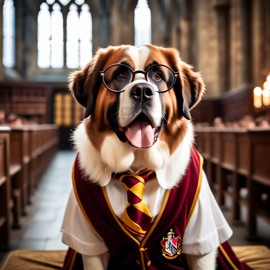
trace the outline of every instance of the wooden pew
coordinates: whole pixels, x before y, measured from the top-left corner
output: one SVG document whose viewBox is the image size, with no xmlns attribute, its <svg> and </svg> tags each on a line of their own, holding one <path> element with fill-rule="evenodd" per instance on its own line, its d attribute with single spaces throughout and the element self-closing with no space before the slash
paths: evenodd
<svg viewBox="0 0 270 270">
<path fill-rule="evenodd" d="M 264 218 L 270 223 L 270 129 L 254 128 L 252 129 L 226 129 L 221 131 L 221 157 L 219 170 L 221 171 L 219 185 L 219 196 L 224 196 L 224 194 L 228 194 L 232 196 L 232 204 L 233 218 L 236 222 L 240 220 L 240 204 L 243 203 L 248 206 L 248 216 L 247 225 L 249 238 L 256 238 L 257 232 L 257 216 L 260 216 Z M 240 191 L 245 191 L 243 196 L 240 195 Z M 228 176 L 230 176 L 231 183 L 228 183 Z"/>
<path fill-rule="evenodd" d="M 20 227 L 20 218 L 22 214 L 26 214 L 25 210 L 28 203 L 30 195 L 29 191 L 30 179 L 30 161 L 31 157 L 30 138 L 30 128 L 27 126 L 11 126 L 10 143 L 10 163 L 11 189 L 13 201 L 13 227 L 18 228 Z"/>
<path fill-rule="evenodd" d="M 25 210 L 27 205 L 28 205 L 30 196 L 29 190 L 30 180 L 30 164 L 31 156 L 30 139 L 31 139 L 30 135 L 30 131 L 29 127 L 24 127 L 23 138 L 23 145 L 24 143 L 23 152 L 23 179 L 24 179 L 23 183 L 22 200 L 22 204 L 23 214 L 26 214 Z"/>
<path fill-rule="evenodd" d="M 248 233 L 251 238 L 256 237 L 257 231 L 257 226 L 256 217 L 259 216 L 265 219 L 270 224 L 270 129 L 253 129 L 248 131 L 249 137 L 249 163 L 248 186 L 248 229 Z"/>
<path fill-rule="evenodd" d="M 247 129 L 235 129 L 236 138 L 236 149 L 235 154 L 236 152 L 235 162 L 236 160 L 235 169 L 235 176 L 232 189 L 233 199 L 233 205 L 232 209 L 233 213 L 233 220 L 240 221 L 241 217 L 240 208 L 241 204 L 247 205 L 248 193 L 248 177 L 250 173 L 250 148 L 249 135 Z M 243 195 L 240 195 L 241 190 L 245 192 L 241 194 Z"/>
<path fill-rule="evenodd" d="M 212 176 L 212 172 L 210 158 L 211 154 L 211 150 L 210 131 L 213 129 L 210 127 L 201 127 L 203 128 L 198 128 L 196 129 L 197 133 L 195 133 L 195 144 L 197 148 L 200 153 L 204 158 L 204 169 L 209 178 L 209 183 L 212 188 L 214 184 L 215 183 L 211 182 L 213 178 Z"/>
<path fill-rule="evenodd" d="M 37 173 L 38 167 L 37 169 L 38 163 L 37 164 L 38 149 L 37 136 L 37 132 L 36 132 L 38 128 L 36 125 L 29 127 L 29 136 L 30 140 L 29 145 L 30 159 L 28 167 L 29 167 L 29 179 L 28 192 L 29 196 L 28 199 L 29 201 L 27 202 L 31 203 L 31 195 L 33 194 L 36 187 L 37 180 Z"/>
<path fill-rule="evenodd" d="M 9 169 L 11 186 L 12 209 L 13 219 L 13 228 L 20 228 L 20 221 L 22 213 L 22 205 L 24 185 L 24 177 L 23 154 L 24 150 L 23 135 L 23 127 L 11 127 L 10 140 L 10 165 Z"/>
<path fill-rule="evenodd" d="M 200 128 L 196 128 L 196 138 L 198 149 L 204 158 L 204 162 L 206 165 L 204 168 L 211 188 L 217 198 L 218 203 L 223 206 L 224 202 L 224 192 L 226 188 L 227 169 L 232 169 L 234 166 L 231 160 L 231 151 L 228 145 L 227 146 L 228 142 L 232 142 L 231 138 L 232 134 L 227 132 L 227 130 L 222 128 L 208 127 L 204 127 Z M 231 139 L 227 141 L 228 137 Z"/>
<path fill-rule="evenodd" d="M 226 128 L 220 130 L 221 147 L 221 151 L 219 173 L 219 202 L 224 202 L 224 196 L 228 195 L 232 197 L 232 203 L 233 219 L 236 221 L 240 220 L 240 192 L 241 188 L 247 187 L 246 178 L 247 180 L 247 169 L 244 174 L 239 164 L 243 164 L 243 159 L 244 151 L 248 144 L 243 145 L 243 135 L 247 135 L 247 130 L 240 128 Z"/>
<path fill-rule="evenodd" d="M 59 139 L 58 128 L 56 125 L 49 125 L 43 124 L 45 125 L 39 125 L 37 129 L 35 130 L 36 134 L 36 145 L 37 143 L 36 152 L 36 180 L 35 184 L 37 185 L 41 177 L 48 165 L 51 160 L 52 157 L 58 148 Z"/>
<path fill-rule="evenodd" d="M 58 128 L 54 125 L 36 125 L 34 126 L 24 126 L 14 127 L 0 126 L 0 196 L 1 200 L 0 209 L 0 249 L 4 249 L 9 248 L 11 220 L 14 228 L 20 228 L 21 217 L 39 180 L 52 158 L 58 148 Z"/>
<path fill-rule="evenodd" d="M 220 165 L 218 169 L 218 173 L 219 177 L 218 181 L 219 191 L 219 202 L 224 204 L 224 197 L 226 193 L 232 196 L 234 194 L 232 187 L 236 181 L 236 168 L 237 164 L 236 157 L 236 135 L 234 129 L 222 129 L 220 132 Z"/>
<path fill-rule="evenodd" d="M 10 140 L 10 166 L 11 190 L 11 197 L 13 201 L 12 207 L 13 219 L 13 228 L 20 228 L 20 221 L 22 214 L 25 214 L 25 208 L 30 201 L 30 198 L 42 175 L 48 165 L 51 158 L 57 149 L 58 141 L 58 128 L 54 125 L 35 125 L 33 126 L 27 126 L 11 127 Z"/>
<path fill-rule="evenodd" d="M 220 203 L 223 204 L 222 198 L 219 194 L 219 184 L 220 180 L 219 171 L 221 156 L 221 145 L 220 134 L 219 130 L 213 127 L 200 127 L 195 129 L 195 141 L 198 149 L 204 158 L 204 167 L 206 174 L 208 178 L 209 184 L 212 190 L 217 196 Z"/>
<path fill-rule="evenodd" d="M 219 202 L 222 206 L 223 202 L 224 204 L 223 197 L 220 193 L 220 178 L 221 180 L 220 172 L 219 167 L 220 169 L 221 151 L 221 139 L 219 130 L 215 128 L 207 128 L 207 133 L 209 134 L 204 134 L 206 145 L 205 149 L 206 157 L 205 159 L 208 160 L 207 170 L 206 172 L 208 176 L 209 180 L 208 180 L 211 187 L 214 193 L 217 197 Z"/>
<path fill-rule="evenodd" d="M 0 209 L 0 249 L 8 249 L 10 244 L 10 188 L 9 167 L 9 155 L 10 151 L 9 150 L 10 144 L 9 140 L 10 132 L 10 128 L 8 127 L 0 126 L 0 196 L 1 200 Z"/>
<path fill-rule="evenodd" d="M 11 127 L 11 160 L 12 166 L 16 166 L 20 168 L 19 173 L 19 178 L 20 182 L 16 184 L 20 191 L 21 203 L 20 201 L 21 207 L 21 211 L 23 214 L 28 203 L 29 191 L 28 193 L 29 179 L 29 174 L 30 152 L 30 132 L 28 126 L 21 126 L 17 127 Z M 17 160 L 14 165 L 14 154 Z"/>
<path fill-rule="evenodd" d="M 30 150 L 29 175 L 30 180 L 29 182 L 28 191 L 31 196 L 38 184 L 41 177 L 49 163 L 52 157 L 55 153 L 58 148 L 59 138 L 59 131 L 57 126 L 55 125 L 43 124 L 45 125 L 39 125 L 29 126 L 29 132 L 30 142 L 29 146 Z"/>
<path fill-rule="evenodd" d="M 224 202 L 224 194 L 232 196 L 232 203 L 233 219 L 236 221 L 240 220 L 240 203 L 244 201 L 248 208 L 248 219 L 247 223 L 248 231 L 248 235 L 252 238 L 256 237 L 257 232 L 256 221 L 257 216 L 261 216 L 270 223 L 270 129 L 255 128 L 251 129 L 201 128 L 196 128 L 196 140 L 198 145 L 198 149 L 210 166 L 215 166 L 215 171 L 211 170 L 206 170 L 207 178 L 215 178 L 209 180 L 211 186 L 216 192 L 218 203 L 222 205 Z M 240 195 L 241 191 L 246 191 L 245 199 Z M 206 147 L 209 143 L 211 147 Z M 205 152 L 205 148 L 210 150 Z M 213 188 L 213 184 L 218 186 Z"/>
</svg>

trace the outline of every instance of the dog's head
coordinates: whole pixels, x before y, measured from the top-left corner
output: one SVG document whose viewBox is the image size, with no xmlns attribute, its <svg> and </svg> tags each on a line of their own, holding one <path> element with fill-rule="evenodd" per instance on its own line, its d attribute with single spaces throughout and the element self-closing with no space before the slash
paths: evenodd
<svg viewBox="0 0 270 270">
<path fill-rule="evenodd" d="M 199 101 L 204 91 L 204 86 L 200 74 L 192 71 L 192 67 L 181 60 L 176 50 L 147 45 L 139 47 L 129 46 L 109 47 L 98 51 L 92 60 L 84 69 L 74 72 L 70 77 L 70 82 L 69 86 L 75 98 L 85 109 L 85 118 L 84 123 L 86 133 L 91 145 L 91 152 L 95 153 L 95 157 L 105 166 L 108 173 L 125 171 L 131 168 L 139 169 L 144 167 L 157 170 L 169 166 L 168 162 L 180 146 L 190 128 L 190 111 Z M 98 177 L 89 170 L 89 175 L 92 179 Z M 79 138 L 75 137 L 76 145 L 80 148 Z M 97 179 L 98 183 L 105 184 L 100 182 L 102 179 Z M 83 150 L 79 148 L 80 155 Z"/>
</svg>

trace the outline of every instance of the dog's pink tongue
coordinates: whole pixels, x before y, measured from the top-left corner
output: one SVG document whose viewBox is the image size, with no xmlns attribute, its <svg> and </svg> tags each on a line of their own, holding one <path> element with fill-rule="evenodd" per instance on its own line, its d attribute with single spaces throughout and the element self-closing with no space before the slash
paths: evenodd
<svg viewBox="0 0 270 270">
<path fill-rule="evenodd" d="M 127 127 L 125 134 L 130 143 L 134 146 L 140 148 L 145 148 L 150 147 L 153 145 L 154 141 L 154 129 L 147 121 L 143 121 L 137 120 L 133 122 Z"/>
</svg>

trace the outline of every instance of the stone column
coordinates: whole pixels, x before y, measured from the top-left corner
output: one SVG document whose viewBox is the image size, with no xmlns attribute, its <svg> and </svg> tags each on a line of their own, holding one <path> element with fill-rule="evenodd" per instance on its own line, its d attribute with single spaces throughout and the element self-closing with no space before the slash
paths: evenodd
<svg viewBox="0 0 270 270">
<path fill-rule="evenodd" d="M 179 39 L 178 41 L 179 45 L 180 55 L 186 62 L 194 64 L 194 62 L 192 62 L 192 48 L 194 41 L 193 43 L 192 36 L 192 29 L 193 31 L 192 24 L 193 24 L 192 17 L 193 12 L 192 7 L 192 2 L 194 1 L 182 1 L 181 3 L 179 13 L 180 11 L 179 28 Z"/>
<path fill-rule="evenodd" d="M 252 62 L 253 86 L 262 86 L 262 84 L 265 80 L 266 76 L 270 73 L 270 15 L 269 17 L 270 11 L 270 4 L 269 0 L 264 0 L 262 1 L 253 1 L 252 9 Z"/>
<path fill-rule="evenodd" d="M 251 20 L 252 22 L 250 6 L 251 6 L 250 0 L 241 0 L 240 4 L 241 6 L 241 31 L 242 39 L 241 37 L 242 45 L 241 43 L 242 51 L 242 71 L 241 69 L 242 84 L 247 84 L 251 82 L 252 80 L 251 75 L 252 65 L 251 46 L 251 41 L 252 43 L 251 35 Z"/>
<path fill-rule="evenodd" d="M 230 6 L 228 0 L 215 0 L 215 6 L 217 14 L 218 22 L 218 55 L 219 59 L 218 68 L 219 92 L 221 93 L 229 90 L 230 86 L 230 70 L 229 72 L 230 64 L 230 31 L 229 14 L 229 10 Z"/>
<path fill-rule="evenodd" d="M 106 46 L 111 43 L 111 25 L 110 21 L 112 4 L 112 0 L 108 0 L 106 1 L 106 5 L 102 2 L 104 1 L 97 0 L 86 0 L 86 2 L 89 5 L 92 18 L 92 38 L 93 56 L 98 48 L 102 48 Z"/>
<path fill-rule="evenodd" d="M 167 26 L 166 23 L 165 17 L 165 13 L 164 9 L 165 9 L 163 1 L 149 0 L 148 1 L 148 3 L 151 10 L 151 15 L 152 39 L 152 43 L 156 45 L 164 46 L 164 40 Z"/>
<path fill-rule="evenodd" d="M 121 29 L 121 43 L 124 44 L 129 44 L 134 45 L 135 39 L 135 35 L 134 16 L 134 12 L 137 5 L 137 1 L 125 1 L 120 0 L 120 1 L 122 5 L 122 14 L 127 14 L 124 16 L 120 16 L 121 17 L 121 21 L 120 25 Z M 125 6 L 124 3 L 124 1 L 125 2 Z M 119 12 L 118 15 L 119 16 Z"/>
<path fill-rule="evenodd" d="M 17 40 L 16 44 L 17 58 L 16 57 L 17 63 L 17 68 L 23 79 L 31 79 L 34 74 L 36 70 L 37 62 L 37 15 L 39 6 L 37 0 L 33 5 L 33 1 L 29 0 L 21 0 L 16 7 L 17 11 L 16 16 L 17 20 L 16 21 L 16 40 Z"/>
</svg>

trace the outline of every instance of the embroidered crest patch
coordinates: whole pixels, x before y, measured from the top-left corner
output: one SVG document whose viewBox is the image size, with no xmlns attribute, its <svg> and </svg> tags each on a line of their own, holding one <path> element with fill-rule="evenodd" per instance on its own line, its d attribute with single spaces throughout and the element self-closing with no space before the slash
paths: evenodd
<svg viewBox="0 0 270 270">
<path fill-rule="evenodd" d="M 182 250 L 181 251 L 182 245 L 182 240 L 180 236 L 175 236 L 175 234 L 171 228 L 170 230 L 167 234 L 167 238 L 163 237 L 163 240 L 161 241 L 162 249 L 162 254 L 165 258 L 170 259 L 174 259 L 180 255 Z"/>
</svg>

